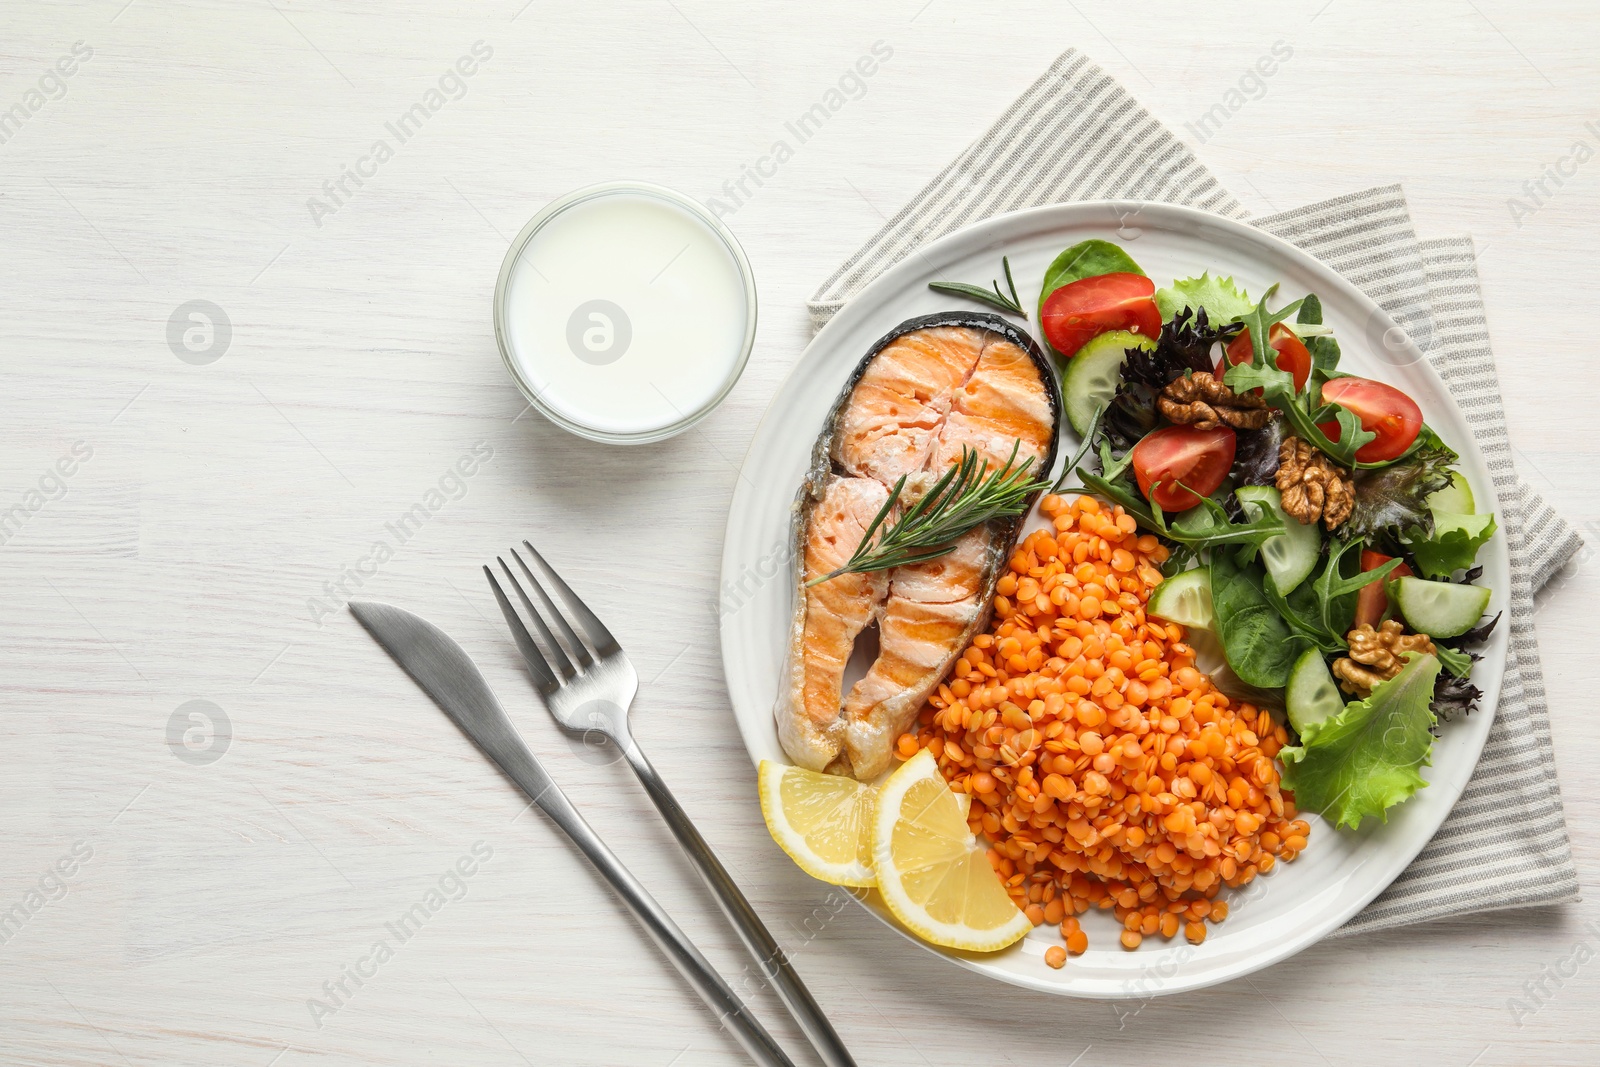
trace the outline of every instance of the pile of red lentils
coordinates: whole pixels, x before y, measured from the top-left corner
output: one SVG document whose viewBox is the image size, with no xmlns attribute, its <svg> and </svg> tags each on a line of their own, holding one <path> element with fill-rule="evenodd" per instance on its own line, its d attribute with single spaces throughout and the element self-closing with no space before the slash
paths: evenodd
<svg viewBox="0 0 1600 1067">
<path fill-rule="evenodd" d="M 992 844 L 987 855 L 1017 903 L 1035 924 L 1058 924 L 1066 945 L 1049 948 L 1045 961 L 1056 968 L 1088 947 L 1077 917 L 1092 907 L 1111 910 L 1124 927 L 1121 944 L 1134 950 L 1145 936 L 1184 937 L 1197 945 L 1229 911 L 1221 889 L 1242 886 L 1305 849 L 1309 827 L 1282 791 L 1275 757 L 1288 738 L 1268 712 L 1229 700 L 1196 667 L 1183 627 L 1145 616 L 1144 605 L 1160 581 L 1167 550 L 1122 510 L 1088 497 L 1051 496 L 1040 503 L 1054 530 L 1037 530 L 1019 545 L 998 584 L 990 632 L 977 635 L 896 748 L 901 759 L 928 748 L 953 789 L 971 795 L 969 827 Z"/>
</svg>

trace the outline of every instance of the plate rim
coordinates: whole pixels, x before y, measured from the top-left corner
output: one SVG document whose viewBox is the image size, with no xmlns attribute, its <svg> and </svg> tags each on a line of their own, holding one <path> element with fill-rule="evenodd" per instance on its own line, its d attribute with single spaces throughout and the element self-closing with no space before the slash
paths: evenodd
<svg viewBox="0 0 1600 1067">
<path fill-rule="evenodd" d="M 1286 240 L 1242 221 L 1196 208 L 1156 201 L 1093 200 L 1042 205 L 994 215 L 951 230 L 889 266 L 845 303 L 811 339 L 772 394 L 747 448 L 730 502 L 718 575 L 719 590 L 727 589 L 735 562 L 731 546 L 741 498 L 747 494 L 745 473 L 772 420 L 781 417 L 776 405 L 798 376 L 812 371 L 812 352 L 828 346 L 834 336 L 854 327 L 854 319 L 886 307 L 884 296 L 900 293 L 944 253 L 973 242 L 1003 247 L 1001 231 L 1022 225 L 1032 233 L 1104 225 L 1108 237 L 1130 219 L 1157 221 L 1162 215 L 1184 222 L 1191 235 L 1197 225 L 1214 226 L 1329 283 L 1348 304 L 1392 328 L 1399 325 L 1387 311 L 1339 271 Z M 1507 631 L 1502 626 L 1485 661 L 1495 677 L 1473 718 L 1486 724 L 1478 730 L 1467 772 L 1450 794 L 1439 823 L 1413 847 L 1388 849 L 1388 868 L 1374 890 L 1352 896 L 1333 909 L 1304 936 L 1290 938 L 1221 971 L 1184 982 L 1175 978 L 1134 994 L 1125 989 L 1077 988 L 1000 969 L 988 963 L 991 957 L 945 949 L 921 940 L 894 921 L 875 893 L 853 898 L 892 930 L 923 950 L 966 969 L 1017 987 L 1059 996 L 1104 1000 L 1144 999 L 1202 989 L 1251 975 L 1317 944 L 1385 892 L 1435 837 L 1475 773 L 1497 713 L 1509 652 Z M 1480 468 L 1491 470 L 1466 417 L 1438 371 L 1402 327 L 1403 351 L 1408 363 L 1418 364 L 1467 429 L 1468 447 Z M 730 706 L 734 703 L 727 616 L 719 600 L 719 642 Z M 1486 547 L 1498 557 L 1504 573 L 1510 574 L 1508 536 L 1502 524 Z M 761 759 L 743 717 L 732 707 L 741 742 L 755 764 Z M 1504 513 L 1491 476 L 1483 490 L 1496 515 Z"/>
</svg>

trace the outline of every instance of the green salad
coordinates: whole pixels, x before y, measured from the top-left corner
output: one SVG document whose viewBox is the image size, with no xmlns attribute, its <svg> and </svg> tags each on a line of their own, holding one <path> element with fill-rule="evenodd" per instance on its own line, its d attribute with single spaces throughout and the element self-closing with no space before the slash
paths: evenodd
<svg viewBox="0 0 1600 1067">
<path fill-rule="evenodd" d="M 1244 697 L 1282 711 L 1298 740 L 1282 751 L 1283 781 L 1300 806 L 1353 829 L 1422 789 L 1439 724 L 1469 714 L 1483 694 L 1470 680 L 1475 652 L 1499 619 L 1484 619 L 1492 591 L 1479 584 L 1478 551 L 1497 532 L 1494 514 L 1481 512 L 1455 452 L 1425 421 L 1415 401 L 1393 385 L 1340 371 L 1340 347 L 1314 294 L 1279 302 L 1275 285 L 1255 299 L 1230 278 L 1206 273 L 1159 288 L 1120 246 L 1093 239 L 1066 249 L 1048 268 L 1038 304 L 1038 327 L 1060 363 L 1065 414 L 1083 442 L 1058 490 L 1087 492 L 1119 505 L 1171 549 L 1166 578 L 1147 604 L 1149 614 L 1187 626 L 1196 644 L 1209 635 Z M 993 293 L 967 286 L 967 295 L 1001 306 Z"/>
</svg>

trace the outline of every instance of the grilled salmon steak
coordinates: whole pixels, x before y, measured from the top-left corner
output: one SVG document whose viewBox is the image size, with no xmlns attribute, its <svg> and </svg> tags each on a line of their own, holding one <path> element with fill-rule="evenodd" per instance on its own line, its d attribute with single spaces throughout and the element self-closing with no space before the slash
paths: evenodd
<svg viewBox="0 0 1600 1067">
<path fill-rule="evenodd" d="M 871 780 L 889 768 L 893 745 L 973 635 L 986 624 L 996 584 L 1022 520 L 996 520 L 967 532 L 949 553 L 930 561 L 867 574 L 845 574 L 808 588 L 806 583 L 847 563 L 899 478 L 907 477 L 901 503 L 917 499 L 970 448 L 995 471 L 1012 457 L 1033 460 L 1031 471 L 1048 473 L 1054 461 L 1061 403 L 1053 369 L 1033 340 L 997 315 L 945 312 L 905 322 L 868 352 L 827 419 L 795 505 L 796 600 L 776 717 L 780 741 L 798 765 Z M 879 654 L 863 677 L 845 692 L 845 671 L 859 636 L 876 622 Z"/>
</svg>

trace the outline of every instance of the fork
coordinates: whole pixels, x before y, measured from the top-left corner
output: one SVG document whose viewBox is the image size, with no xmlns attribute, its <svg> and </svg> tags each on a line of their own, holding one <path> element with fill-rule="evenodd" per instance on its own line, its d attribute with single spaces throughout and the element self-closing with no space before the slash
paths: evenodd
<svg viewBox="0 0 1600 1067">
<path fill-rule="evenodd" d="M 785 954 L 632 737 L 628 725 L 628 710 L 639 686 L 635 669 L 608 629 L 526 539 L 521 543 L 570 610 L 571 618 L 560 609 L 514 546 L 510 551 L 544 608 L 542 614 L 503 558 L 496 559 L 549 653 L 543 653 L 489 566 L 483 569 L 545 707 L 564 729 L 587 737 L 597 732 L 619 748 L 756 963 L 828 1067 L 855 1067 L 855 1062 Z"/>
</svg>

